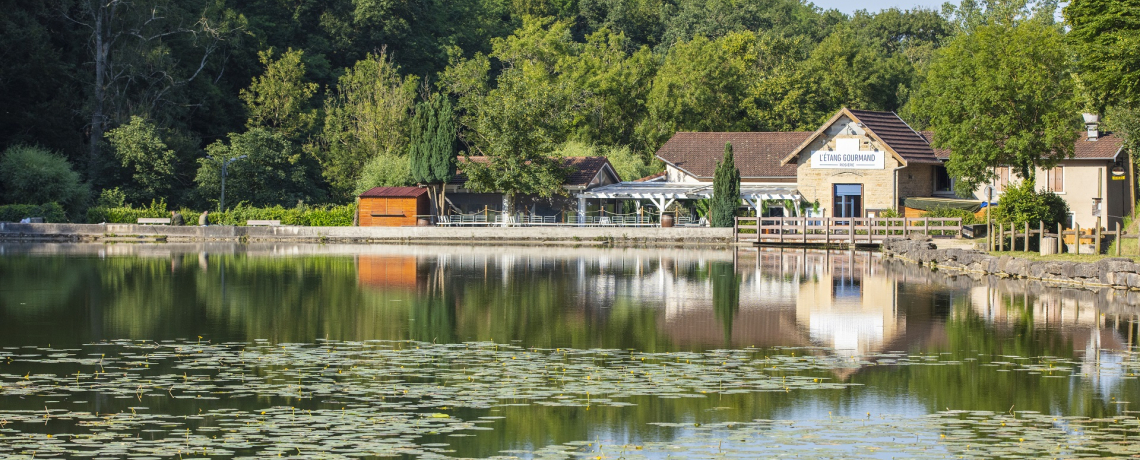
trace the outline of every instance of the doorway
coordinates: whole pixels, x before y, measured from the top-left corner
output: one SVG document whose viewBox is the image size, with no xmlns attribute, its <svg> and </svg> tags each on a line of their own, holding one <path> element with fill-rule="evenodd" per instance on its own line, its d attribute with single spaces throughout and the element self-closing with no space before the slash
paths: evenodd
<svg viewBox="0 0 1140 460">
<path fill-rule="evenodd" d="M 834 190 L 833 201 L 834 205 L 833 214 L 834 217 L 862 217 L 863 188 L 861 184 L 834 184 Z"/>
</svg>

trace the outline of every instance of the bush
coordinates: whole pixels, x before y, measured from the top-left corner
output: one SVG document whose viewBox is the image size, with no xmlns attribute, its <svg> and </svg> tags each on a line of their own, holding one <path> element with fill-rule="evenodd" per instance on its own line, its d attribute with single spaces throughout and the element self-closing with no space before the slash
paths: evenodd
<svg viewBox="0 0 1140 460">
<path fill-rule="evenodd" d="M 63 223 L 68 222 L 64 209 L 56 202 L 40 205 L 33 205 L 17 204 L 0 206 L 0 222 L 18 222 L 27 217 L 43 217 L 47 223 Z"/>
<path fill-rule="evenodd" d="M 210 225 L 246 225 L 247 220 L 280 220 L 282 225 L 315 226 L 351 226 L 356 210 L 355 204 L 336 206 L 316 206 L 302 205 L 292 208 L 286 208 L 279 206 L 259 208 L 242 203 L 224 212 L 211 212 L 208 217 Z M 171 216 L 164 201 L 158 201 L 145 208 L 136 208 L 129 206 L 107 208 L 95 207 L 88 210 L 87 222 L 92 223 L 136 223 L 138 218 L 159 218 Z M 178 210 L 188 225 L 196 225 L 202 212 L 189 209 Z"/>
<path fill-rule="evenodd" d="M 991 212 L 993 223 L 1012 224 L 1020 228 L 1024 223 L 1029 223 L 1031 227 L 1036 228 L 1039 221 L 1044 222 L 1045 228 L 1053 228 L 1059 223 L 1066 223 L 1069 210 L 1067 203 L 1060 197 L 1051 191 L 1039 192 L 1026 180 L 1018 184 L 1010 185 L 1000 197 L 999 203 Z"/>
<path fill-rule="evenodd" d="M 80 181 L 79 174 L 72 170 L 71 166 L 64 157 L 42 148 L 23 145 L 16 145 L 5 150 L 0 158 L 0 187 L 2 187 L 4 201 L 13 204 L 43 205 L 56 202 L 71 211 L 77 211 L 85 207 L 89 192 L 87 185 Z"/>
</svg>

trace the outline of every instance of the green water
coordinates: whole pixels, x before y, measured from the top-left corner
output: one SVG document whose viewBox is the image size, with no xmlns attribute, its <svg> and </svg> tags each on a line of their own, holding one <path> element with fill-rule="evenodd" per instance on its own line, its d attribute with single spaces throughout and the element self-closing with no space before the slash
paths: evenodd
<svg viewBox="0 0 1140 460">
<path fill-rule="evenodd" d="M 946 276 L 863 252 L 423 246 L 167 245 L 2 244 L 0 248 L 0 457 L 136 458 L 325 457 L 769 458 L 949 458 L 1127 456 L 1139 454 L 1137 412 L 1136 316 L 1085 290 L 1051 288 L 1017 281 Z"/>
</svg>

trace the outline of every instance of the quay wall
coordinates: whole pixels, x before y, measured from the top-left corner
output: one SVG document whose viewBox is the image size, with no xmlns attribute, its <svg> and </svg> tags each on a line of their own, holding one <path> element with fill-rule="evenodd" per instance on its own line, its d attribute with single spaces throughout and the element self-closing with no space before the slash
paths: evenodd
<svg viewBox="0 0 1140 460">
<path fill-rule="evenodd" d="M 924 266 L 940 272 L 951 272 L 1002 279 L 1020 279 L 1038 282 L 1048 285 L 1073 287 L 1093 291 L 1105 297 L 1106 302 L 1122 306 L 1140 306 L 1140 265 L 1128 258 L 1107 258 L 1094 262 L 1038 261 L 1005 255 L 993 256 L 983 251 L 957 248 L 940 249 L 927 238 L 916 235 L 910 239 L 891 238 L 884 241 L 880 248 L 886 257 Z"/>
<path fill-rule="evenodd" d="M 134 237 L 163 239 L 173 242 L 214 241 L 279 242 L 349 242 L 358 243 L 377 242 L 426 243 L 466 245 L 483 244 L 601 243 L 628 244 L 704 244 L 725 245 L 734 244 L 733 228 L 675 227 L 671 228 L 651 227 L 573 227 L 569 226 L 495 227 L 312 227 L 292 226 L 260 227 L 230 226 L 183 226 L 116 224 L 28 224 L 0 223 L 0 240 L 22 240 L 53 239 L 75 241 L 93 241 Z"/>
</svg>

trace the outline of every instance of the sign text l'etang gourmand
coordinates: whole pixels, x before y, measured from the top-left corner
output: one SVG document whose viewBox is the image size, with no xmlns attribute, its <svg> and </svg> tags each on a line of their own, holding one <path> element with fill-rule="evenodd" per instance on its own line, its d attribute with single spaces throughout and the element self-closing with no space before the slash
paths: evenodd
<svg viewBox="0 0 1140 460">
<path fill-rule="evenodd" d="M 812 150 L 812 168 L 823 170 L 880 170 L 885 168 L 884 151 L 862 150 L 840 150 Z"/>
</svg>

